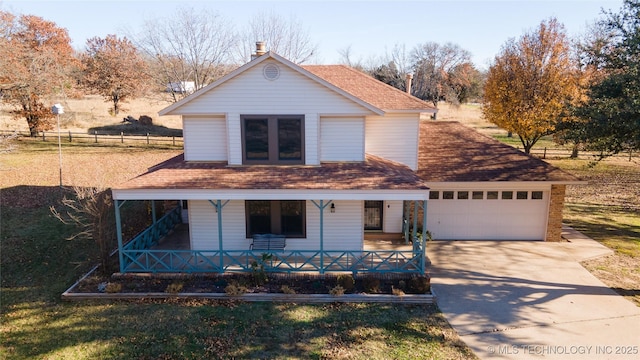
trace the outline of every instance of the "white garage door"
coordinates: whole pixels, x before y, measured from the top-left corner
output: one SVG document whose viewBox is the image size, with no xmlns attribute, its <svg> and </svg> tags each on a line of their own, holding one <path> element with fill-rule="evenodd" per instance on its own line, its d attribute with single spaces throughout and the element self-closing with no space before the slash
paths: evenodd
<svg viewBox="0 0 640 360">
<path fill-rule="evenodd" d="M 430 200 L 428 201 L 427 222 L 427 228 L 432 234 L 434 239 L 443 240 L 544 240 L 546 229 L 549 195 L 549 191 L 523 191 L 514 190 L 494 191 L 464 190 L 446 191 L 431 190 Z"/>
</svg>

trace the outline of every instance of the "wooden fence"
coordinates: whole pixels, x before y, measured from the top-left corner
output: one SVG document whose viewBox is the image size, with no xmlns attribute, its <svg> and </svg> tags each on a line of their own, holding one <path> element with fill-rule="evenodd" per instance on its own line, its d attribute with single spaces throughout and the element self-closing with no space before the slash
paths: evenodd
<svg viewBox="0 0 640 360">
<path fill-rule="evenodd" d="M 552 159 L 569 158 L 572 154 L 572 150 L 563 148 L 549 148 L 546 147 L 542 148 L 535 148 L 531 149 L 530 154 L 539 158 L 544 159 Z M 591 159 L 599 157 L 602 155 L 600 152 L 584 151 L 579 151 L 578 158 L 585 159 Z M 634 151 L 632 150 L 627 151 L 629 152 L 619 153 L 612 157 L 623 158 L 629 159 L 627 160 L 631 162 L 633 158 L 638 156 L 640 154 L 632 152 Z M 516 147 L 518 149 L 522 151 L 522 148 Z"/>
<path fill-rule="evenodd" d="M 145 135 L 139 135 L 127 134 L 122 132 L 118 135 L 101 134 L 96 131 L 93 134 L 67 131 L 60 133 L 60 138 L 62 142 L 70 143 L 75 142 L 102 144 L 126 144 L 130 146 L 169 146 L 182 147 L 184 144 L 182 136 L 162 136 L 152 135 L 148 133 Z M 53 141 L 57 142 L 58 138 L 58 131 L 38 132 L 36 139 L 43 141 Z M 0 136 L 10 136 L 14 134 L 24 137 L 30 137 L 30 132 L 21 132 L 0 130 Z"/>
</svg>

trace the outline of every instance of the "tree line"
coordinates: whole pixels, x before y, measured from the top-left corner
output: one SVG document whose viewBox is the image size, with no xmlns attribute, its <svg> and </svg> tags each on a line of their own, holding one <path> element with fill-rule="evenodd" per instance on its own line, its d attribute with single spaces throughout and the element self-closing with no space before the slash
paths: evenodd
<svg viewBox="0 0 640 360">
<path fill-rule="evenodd" d="M 518 136 L 527 152 L 544 136 L 553 135 L 558 143 L 571 144 L 575 154 L 581 149 L 596 150 L 606 154 L 640 148 L 640 0 L 626 0 L 617 12 L 607 11 L 578 39 L 569 38 L 562 24 L 555 18 L 543 20 L 538 27 L 505 42 L 486 72 L 478 70 L 471 61 L 471 53 L 455 44 L 427 42 L 409 49 L 399 43 L 388 54 L 366 62 L 352 60 L 350 48 L 340 50 L 341 61 L 405 92 L 407 74 L 414 75 L 410 94 L 436 105 L 442 101 L 457 104 L 473 101 L 482 102 L 482 113 L 487 120 Z M 115 35 L 87 40 L 84 51 L 77 53 L 71 48 L 67 31 L 44 19 L 30 15 L 17 16 L 0 10 L 0 92 L 2 101 L 13 105 L 15 118 L 26 119 L 32 134 L 51 128 L 53 116 L 46 103 L 59 96 L 78 96 L 85 92 L 96 92 L 112 104 L 110 112 L 115 116 L 123 110 L 122 103 L 151 91 L 167 90 L 171 101 L 178 101 L 189 93 L 166 85 L 191 81 L 194 91 L 204 87 L 250 59 L 256 40 L 265 41 L 269 49 L 298 64 L 312 61 L 319 48 L 299 21 L 272 13 L 257 14 L 240 33 L 218 13 L 187 8 L 178 10 L 170 19 L 155 19 L 143 23 L 140 32 L 120 37 Z"/>
</svg>

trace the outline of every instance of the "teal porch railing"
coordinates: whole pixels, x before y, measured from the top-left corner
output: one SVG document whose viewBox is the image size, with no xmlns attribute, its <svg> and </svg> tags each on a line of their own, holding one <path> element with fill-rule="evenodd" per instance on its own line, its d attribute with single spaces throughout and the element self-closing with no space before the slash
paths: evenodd
<svg viewBox="0 0 640 360">
<path fill-rule="evenodd" d="M 214 272 L 219 273 L 231 271 L 242 272 L 248 272 L 253 271 L 256 265 L 264 265 L 264 271 L 271 272 L 319 272 L 385 273 L 389 272 L 425 274 L 424 252 L 420 251 L 375 250 L 369 251 L 328 251 L 302 250 L 270 253 L 267 257 L 263 256 L 265 252 L 245 250 L 212 251 L 203 250 L 131 250 L 125 249 L 123 253 L 126 263 L 125 272 L 181 272 L 185 273 L 206 272 Z"/>
<path fill-rule="evenodd" d="M 181 223 L 180 207 L 176 207 L 159 219 L 152 225 L 136 235 L 132 240 L 123 245 L 123 253 L 132 255 L 138 252 L 146 251 L 157 244 L 160 239 L 169 233 L 177 224 Z M 124 256 L 124 264 L 121 265 L 121 268 L 125 268 L 130 265 L 130 256 Z"/>
<path fill-rule="evenodd" d="M 167 250 L 153 249 L 161 238 L 181 222 L 180 209 L 176 208 L 165 215 L 122 247 L 121 254 L 121 272 L 179 272 L 183 273 L 212 272 L 218 273 L 234 271 L 239 272 L 249 272 L 254 270 L 256 265 L 263 265 L 266 272 L 317 272 L 321 273 L 330 272 L 408 273 L 425 274 L 425 253 L 421 241 L 416 238 L 412 250 L 364 250 L 360 251 L 326 250 L 296 250 L 271 253 L 270 257 L 264 257 L 265 251 L 237 250 Z"/>
</svg>

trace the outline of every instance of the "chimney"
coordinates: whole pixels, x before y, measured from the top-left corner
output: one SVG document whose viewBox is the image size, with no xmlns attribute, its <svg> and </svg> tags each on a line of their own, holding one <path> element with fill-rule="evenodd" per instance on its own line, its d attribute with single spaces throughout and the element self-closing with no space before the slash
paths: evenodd
<svg viewBox="0 0 640 360">
<path fill-rule="evenodd" d="M 256 50 L 255 54 L 252 54 L 251 59 L 252 60 L 253 60 L 265 54 L 266 52 L 265 48 L 265 44 L 263 41 L 259 41 L 257 42 L 256 43 Z"/>
<path fill-rule="evenodd" d="M 405 82 L 406 92 L 409 94 L 411 94 L 411 90 L 412 82 L 413 75 L 411 73 L 407 73 L 409 74 L 406 74 L 406 84 Z"/>
</svg>

